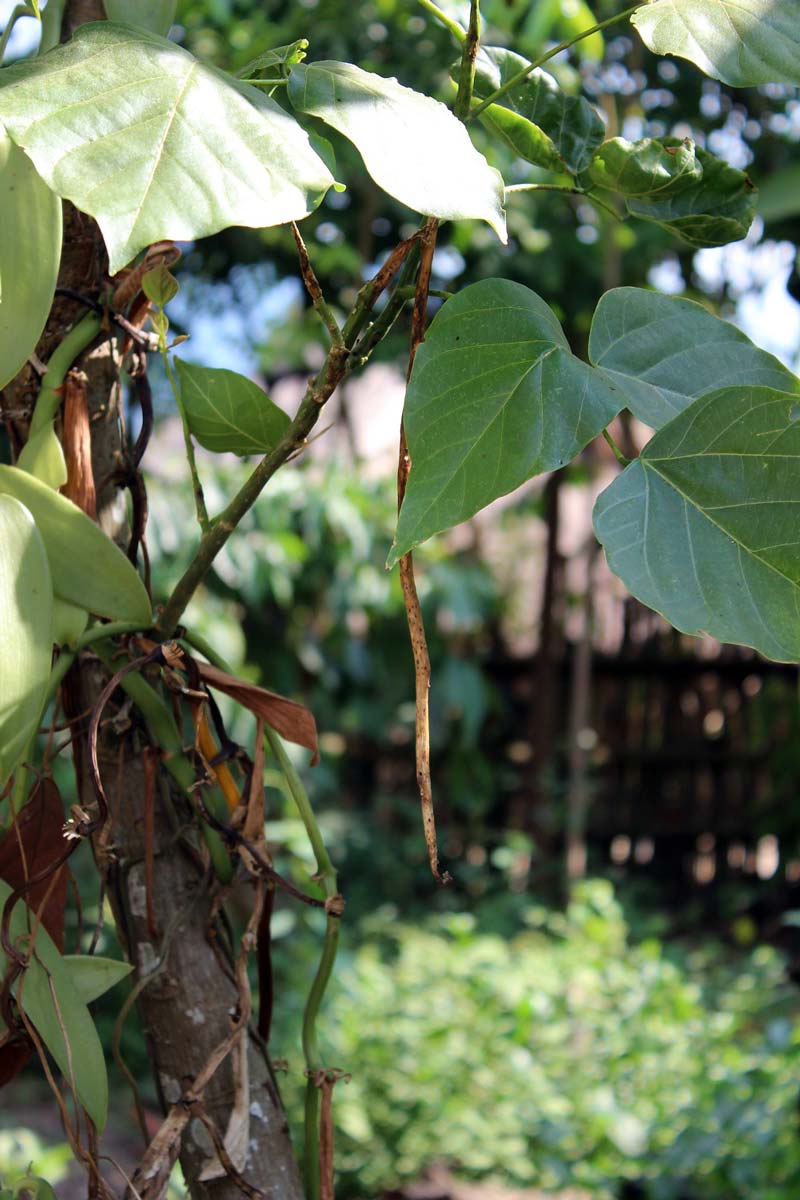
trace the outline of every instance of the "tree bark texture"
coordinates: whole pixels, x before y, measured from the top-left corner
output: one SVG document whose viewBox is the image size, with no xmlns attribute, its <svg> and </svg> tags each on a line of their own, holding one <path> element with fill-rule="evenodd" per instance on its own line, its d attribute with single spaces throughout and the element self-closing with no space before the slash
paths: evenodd
<svg viewBox="0 0 800 1200">
<path fill-rule="evenodd" d="M 148 1042 L 159 1093 L 166 1107 L 178 1100 L 229 1033 L 238 992 L 220 944 L 213 944 L 211 881 L 185 837 L 176 839 L 175 821 L 185 824 L 191 818 L 185 800 L 171 796 L 167 775 L 157 767 L 152 837 L 155 866 L 150 897 L 156 917 L 156 933 L 148 927 L 143 859 L 145 792 L 142 751 L 150 740 L 135 711 L 124 710 L 125 719 L 103 725 L 99 747 L 100 765 L 109 801 L 111 819 L 104 845 L 94 847 L 99 866 L 105 869 L 120 942 L 136 969 L 135 979 L 153 978 L 139 996 L 138 1009 Z M 97 517 L 107 534 L 126 545 L 126 505 L 111 476 L 120 463 L 124 447 L 117 348 L 113 339 L 102 336 L 77 365 L 87 378 L 92 464 L 97 490 Z M 248 1035 L 250 1128 L 244 1177 L 271 1200 L 302 1200 L 302 1188 L 283 1110 L 265 1056 L 255 1036 Z M 97 300 L 106 279 L 107 259 L 97 224 L 66 203 L 64 245 L 58 286 Z M 184 1133 L 180 1158 L 192 1194 L 207 1200 L 238 1200 L 243 1193 L 228 1176 L 203 1184 L 197 1178 L 212 1152 L 211 1138 L 199 1120 L 191 1119 Z M 23 444 L 38 389 L 37 373 L 28 364 L 0 396 L 0 408 L 16 449 Z M 68 718 L 91 710 L 108 676 L 105 668 L 88 652 L 69 674 L 62 699 Z M 204 1095 L 204 1109 L 224 1136 L 234 1097 L 233 1067 L 229 1057 L 216 1072 Z M 77 300 L 58 296 L 36 353 L 45 362 L 68 328 L 87 310 Z M 79 803 L 91 809 L 95 801 L 88 769 L 85 717 L 74 739 Z M 82 22 L 104 16 L 100 0 L 73 0 L 67 6 L 62 27 L 65 38 Z M 122 692 L 114 695 L 105 715 L 113 717 L 123 704 Z M 169 950 L 161 963 L 166 937 Z"/>
</svg>

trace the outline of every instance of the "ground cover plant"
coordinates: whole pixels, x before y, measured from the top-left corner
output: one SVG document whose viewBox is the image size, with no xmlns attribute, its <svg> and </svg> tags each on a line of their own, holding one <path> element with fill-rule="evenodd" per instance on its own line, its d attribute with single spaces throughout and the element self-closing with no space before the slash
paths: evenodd
<svg viewBox="0 0 800 1200">
<path fill-rule="evenodd" d="M 491 40 L 476 0 L 463 9 L 421 6 L 452 38 L 451 105 L 359 64 L 314 58 L 313 33 L 288 45 L 264 45 L 233 75 L 168 40 L 174 4 L 20 4 L 14 16 L 44 20 L 41 53 L 0 72 L 2 227 L 0 234 L 0 375 L 10 454 L 0 471 L 3 626 L 0 635 L 0 775 L 5 833 L 0 845 L 3 967 L 0 1078 L 10 1079 L 35 1050 L 48 1072 L 74 1154 L 86 1167 L 92 1195 L 111 1190 L 98 1169 L 108 1105 L 105 1058 L 87 1005 L 132 969 L 165 1116 L 128 1185 L 147 1200 L 164 1195 L 177 1156 L 194 1195 L 334 1196 L 334 1087 L 342 1072 L 322 1051 L 316 1025 L 336 953 L 345 900 L 287 740 L 318 756 L 314 715 L 293 700 L 234 676 L 216 647 L 183 623 L 187 605 L 273 476 L 304 451 L 335 389 L 366 364 L 407 309 L 412 322 L 397 477 L 398 519 L 386 566 L 399 570 L 416 678 L 416 766 L 429 868 L 439 884 L 450 878 L 439 857 L 431 786 L 428 701 L 431 668 L 414 575 L 414 550 L 535 476 L 566 466 L 598 437 L 611 445 L 621 471 L 596 504 L 594 528 L 612 569 L 634 595 L 684 632 L 751 646 L 772 659 L 796 662 L 800 651 L 796 460 L 800 451 L 800 384 L 788 368 L 696 303 L 640 288 L 612 287 L 596 305 L 584 355 L 576 353 L 548 299 L 513 278 L 484 278 L 450 295 L 430 286 L 440 225 L 478 221 L 503 245 L 510 198 L 548 192 L 554 204 L 583 203 L 612 219 L 651 224 L 694 250 L 744 238 L 755 216 L 755 181 L 688 137 L 612 137 L 587 97 L 562 87 L 544 64 L 609 26 L 628 21 L 655 54 L 680 56 L 729 88 L 800 84 L 800 41 L 794 0 L 652 0 L 575 29 L 531 58 Z M 324 357 L 291 416 L 245 375 L 176 358 L 168 308 L 178 293 L 176 241 L 190 242 L 233 226 L 282 228 L 325 339 Z M 306 1091 L 301 1177 L 266 1053 L 273 1013 L 270 916 L 276 889 L 325 916 L 325 934 L 301 1025 Z M 338 187 L 338 162 L 353 150 L 377 189 L 415 215 L 416 227 L 361 272 L 362 284 L 347 306 L 324 295 L 301 224 Z M 150 589 L 144 459 L 153 422 L 147 354 L 159 354 L 181 422 L 197 532 L 169 595 Z M 63 954 L 69 856 L 88 839 L 127 963 L 99 957 L 89 929 L 76 956 Z M 266 755 L 298 808 L 317 871 L 299 884 L 274 864 L 263 830 Z M 211 512 L 193 447 L 258 458 L 243 484 Z M 77 787 L 67 824 L 50 765 L 54 739 L 64 719 L 71 732 Z M 629 462 L 608 427 L 626 411 L 654 430 L 641 455 Z M 214 695 L 225 695 L 256 718 L 247 746 L 232 742 Z M 253 899 L 244 930 L 235 931 L 224 911 L 225 895 L 236 878 L 249 880 Z M 119 379 L 124 370 L 142 412 L 135 440 L 122 428 Z M 258 1006 L 254 1014 L 249 957 L 258 960 Z M 514 154 L 516 183 L 494 166 Z M 428 324 L 430 295 L 442 303 Z"/>
</svg>

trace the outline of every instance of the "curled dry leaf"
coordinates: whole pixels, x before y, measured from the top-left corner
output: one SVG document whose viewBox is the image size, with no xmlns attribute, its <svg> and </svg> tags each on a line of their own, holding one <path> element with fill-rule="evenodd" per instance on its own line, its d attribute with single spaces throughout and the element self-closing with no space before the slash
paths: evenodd
<svg viewBox="0 0 800 1200">
<path fill-rule="evenodd" d="M 312 754 L 312 765 L 316 765 L 319 759 L 317 727 L 313 714 L 305 706 L 280 695 L 230 675 L 210 664 L 197 660 L 201 680 L 209 686 L 230 696 L 279 733 L 284 739 L 309 749 Z"/>
</svg>

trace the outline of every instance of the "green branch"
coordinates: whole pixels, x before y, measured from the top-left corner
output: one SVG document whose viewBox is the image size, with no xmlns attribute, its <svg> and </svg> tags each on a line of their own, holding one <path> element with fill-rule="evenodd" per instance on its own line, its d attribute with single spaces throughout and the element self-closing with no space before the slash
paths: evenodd
<svg viewBox="0 0 800 1200">
<path fill-rule="evenodd" d="M 102 324 L 100 315 L 93 312 L 83 317 L 64 337 L 51 355 L 43 378 L 31 421 L 29 434 L 30 438 L 55 418 L 62 400 L 62 389 L 68 372 L 76 360 L 89 346 L 100 333 Z"/>
<path fill-rule="evenodd" d="M 639 8 L 642 4 L 637 4 L 605 20 L 560 43 L 521 70 L 513 76 L 469 113 L 467 119 L 472 119 L 480 114 L 488 107 L 502 98 L 505 94 L 519 83 L 523 82 L 530 74 L 552 58 L 586 38 L 629 16 Z"/>
<path fill-rule="evenodd" d="M 446 14 L 433 0 L 416 0 L 419 4 L 436 18 L 444 27 L 448 29 L 461 46 L 466 40 L 466 34 L 460 25 Z"/>
<path fill-rule="evenodd" d="M 479 0 L 470 0 L 470 19 L 466 37 L 463 44 L 459 76 L 458 91 L 454 107 L 454 114 L 460 121 L 466 121 L 471 107 L 476 69 L 476 60 L 479 48 L 481 23 Z"/>
</svg>

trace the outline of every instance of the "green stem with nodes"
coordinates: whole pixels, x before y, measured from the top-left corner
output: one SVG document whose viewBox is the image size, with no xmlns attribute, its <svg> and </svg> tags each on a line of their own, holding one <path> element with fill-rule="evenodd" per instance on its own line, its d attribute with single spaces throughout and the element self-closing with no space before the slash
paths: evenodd
<svg viewBox="0 0 800 1200">
<path fill-rule="evenodd" d="M 472 101 L 476 68 L 476 62 L 480 41 L 480 31 L 481 25 L 479 0 L 470 0 L 470 18 L 466 37 L 463 44 L 457 95 L 453 110 L 456 117 L 463 122 L 467 119 Z"/>
<path fill-rule="evenodd" d="M 601 200 L 593 193 L 576 186 L 540 183 L 522 183 L 505 186 L 505 195 L 510 194 L 537 191 L 551 191 L 582 196 L 597 207 L 609 214 L 618 222 L 622 219 L 617 211 L 610 205 Z"/>
<path fill-rule="evenodd" d="M 397 300 L 395 292 L 379 316 L 357 345 L 357 339 L 368 325 L 376 296 L 374 280 L 369 280 L 360 291 L 355 305 L 342 329 L 342 342 L 330 346 L 325 362 L 317 374 L 309 383 L 293 420 L 281 441 L 263 457 L 240 490 L 221 513 L 212 520 L 204 531 L 197 551 L 166 604 L 157 623 L 161 633 L 171 636 L 193 594 L 210 569 L 215 558 L 276 471 L 301 448 L 319 418 L 322 408 L 340 382 L 354 367 L 363 363 L 378 343 L 389 331 L 405 303 L 405 298 Z M 418 249 L 415 245 L 409 252 L 398 286 L 407 284 L 413 276 L 405 271 Z"/>
<path fill-rule="evenodd" d="M 607 429 L 603 429 L 602 433 L 605 440 L 611 449 L 615 457 L 623 468 L 627 467 L 631 462 L 622 452 Z"/>
<path fill-rule="evenodd" d="M 436 18 L 444 27 L 448 29 L 461 46 L 466 40 L 466 34 L 459 24 L 451 18 L 432 0 L 416 0 L 419 4 Z"/>
<path fill-rule="evenodd" d="M 0 65 L 2 65 L 2 61 L 10 38 L 16 23 L 19 18 L 26 16 L 34 17 L 40 19 L 38 13 L 31 3 L 21 3 L 15 7 L 9 17 L 0 42 Z"/>
<path fill-rule="evenodd" d="M 570 48 L 582 40 L 629 16 L 639 8 L 642 4 L 636 4 L 609 18 L 560 43 L 518 72 L 499 88 L 482 101 L 469 114 L 467 119 L 473 119 L 498 100 L 519 83 L 524 81 L 532 72 L 563 51 Z"/>
<path fill-rule="evenodd" d="M 29 436 L 33 436 L 55 418 L 62 400 L 61 391 L 67 374 L 76 360 L 88 347 L 101 331 L 102 320 L 100 315 L 93 312 L 83 317 L 63 338 L 50 357 L 37 399 L 31 420 Z"/>
<path fill-rule="evenodd" d="M 159 348 L 169 383 L 181 418 L 186 455 L 191 477 L 197 519 L 203 535 L 210 529 L 210 523 L 202 486 L 197 468 L 193 444 L 188 419 L 178 384 L 171 366 L 166 340 L 166 331 L 163 326 L 159 328 Z M 161 315 L 163 319 L 163 309 Z"/>
<path fill-rule="evenodd" d="M 304 1154 L 305 1178 L 308 1200 L 319 1200 L 321 1188 L 319 1154 L 322 1092 L 314 1078 L 325 1066 L 317 1038 L 316 1022 L 334 964 L 338 947 L 340 917 L 329 910 L 320 961 L 305 1006 L 302 1029 L 302 1042 L 307 1074 L 304 1135 Z M 337 875 L 324 843 L 309 799 L 301 779 L 276 732 L 265 725 L 265 738 L 277 761 L 305 828 L 317 862 L 317 877 L 322 883 L 327 901 L 338 899 Z"/>
</svg>

